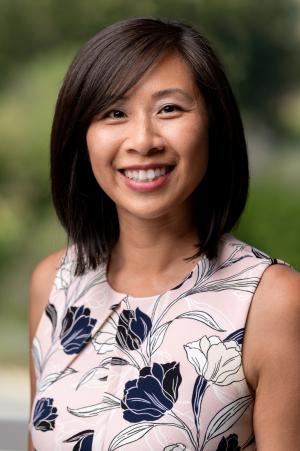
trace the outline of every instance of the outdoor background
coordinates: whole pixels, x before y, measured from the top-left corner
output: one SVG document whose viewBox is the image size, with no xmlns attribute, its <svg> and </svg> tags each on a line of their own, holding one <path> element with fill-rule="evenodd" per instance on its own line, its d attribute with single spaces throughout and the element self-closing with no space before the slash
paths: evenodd
<svg viewBox="0 0 300 451">
<path fill-rule="evenodd" d="M 65 245 L 65 236 L 56 218 L 51 202 L 49 184 L 49 137 L 55 101 L 65 72 L 75 53 L 83 43 L 102 27 L 118 20 L 134 16 L 153 16 L 168 19 L 177 19 L 195 26 L 208 36 L 223 62 L 242 111 L 248 145 L 251 168 L 251 188 L 248 205 L 239 227 L 235 232 L 236 236 L 252 244 L 273 256 L 287 261 L 300 271 L 300 84 L 300 0 L 294 0 L 90 0 L 0 0 L 0 232 L 0 374 L 1 379 L 0 402 L 13 417 L 13 402 L 20 406 L 21 392 L 25 393 L 24 402 L 18 412 L 26 410 L 28 395 L 27 379 L 21 376 L 27 372 L 28 349 L 27 324 L 28 282 L 34 266 L 49 253 Z M 9 387 L 13 382 L 15 389 L 10 393 Z"/>
</svg>

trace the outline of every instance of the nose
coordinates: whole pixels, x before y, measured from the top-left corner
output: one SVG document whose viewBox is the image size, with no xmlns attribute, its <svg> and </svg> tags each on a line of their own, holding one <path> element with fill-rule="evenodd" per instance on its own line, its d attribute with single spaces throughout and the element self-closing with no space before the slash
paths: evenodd
<svg viewBox="0 0 300 451">
<path fill-rule="evenodd" d="M 164 146 L 163 138 L 158 128 L 154 123 L 153 119 L 146 114 L 141 114 L 132 121 L 128 132 L 128 136 L 126 142 L 126 147 L 128 151 L 135 151 L 143 155 L 157 151 L 162 150 Z"/>
</svg>

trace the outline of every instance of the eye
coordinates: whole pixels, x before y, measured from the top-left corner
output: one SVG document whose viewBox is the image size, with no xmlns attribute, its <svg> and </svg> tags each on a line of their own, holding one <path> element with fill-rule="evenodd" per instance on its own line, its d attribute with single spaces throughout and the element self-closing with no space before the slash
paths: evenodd
<svg viewBox="0 0 300 451">
<path fill-rule="evenodd" d="M 182 109 L 179 105 L 173 104 L 167 104 L 169 105 L 165 105 L 160 111 L 164 113 L 173 113 L 179 111 L 183 111 L 183 107 Z"/>
<path fill-rule="evenodd" d="M 120 119 L 124 117 L 124 113 L 120 110 L 119 110 L 114 109 L 109 111 L 104 114 L 104 118 Z"/>
</svg>

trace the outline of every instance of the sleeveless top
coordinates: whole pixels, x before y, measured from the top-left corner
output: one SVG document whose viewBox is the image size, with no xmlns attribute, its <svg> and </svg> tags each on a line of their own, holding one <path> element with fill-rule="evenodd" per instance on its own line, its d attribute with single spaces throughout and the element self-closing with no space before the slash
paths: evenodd
<svg viewBox="0 0 300 451">
<path fill-rule="evenodd" d="M 243 336 L 247 317 L 253 295 L 266 268 L 275 263 L 287 264 L 271 257 L 226 233 L 220 240 L 217 258 L 210 260 L 204 256 L 200 257 L 193 270 L 174 287 L 156 296 L 136 297 L 115 291 L 107 281 L 105 263 L 81 276 L 74 276 L 76 258 L 74 245 L 70 246 L 60 264 L 47 306 L 41 318 L 32 346 L 37 382 L 37 388 L 29 425 L 35 451 L 112 451 L 117 449 L 129 451 L 151 450 L 156 451 L 186 450 L 209 451 L 256 449 L 252 418 L 254 398 L 245 378 L 242 361 Z"/>
</svg>

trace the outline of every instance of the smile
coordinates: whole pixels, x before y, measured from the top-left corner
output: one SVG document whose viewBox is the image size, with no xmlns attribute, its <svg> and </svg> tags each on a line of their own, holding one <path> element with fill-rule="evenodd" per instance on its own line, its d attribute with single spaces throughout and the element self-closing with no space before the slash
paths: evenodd
<svg viewBox="0 0 300 451">
<path fill-rule="evenodd" d="M 167 167 L 160 168 L 156 168 L 145 170 L 126 170 L 122 171 L 125 176 L 130 179 L 140 182 L 149 182 L 155 180 L 169 172 L 174 168 L 171 166 L 165 166 Z"/>
<path fill-rule="evenodd" d="M 147 170 L 132 170 L 134 171 L 126 170 L 120 170 L 118 171 L 123 181 L 127 187 L 135 191 L 140 192 L 149 192 L 157 189 L 167 184 L 175 166 L 171 166 L 167 167 Z"/>
</svg>

